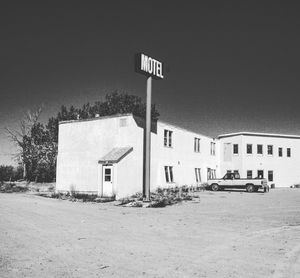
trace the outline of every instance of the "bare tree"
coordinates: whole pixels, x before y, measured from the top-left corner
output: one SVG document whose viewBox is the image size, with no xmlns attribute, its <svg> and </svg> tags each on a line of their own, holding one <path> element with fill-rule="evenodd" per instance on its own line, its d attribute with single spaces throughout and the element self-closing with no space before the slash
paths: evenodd
<svg viewBox="0 0 300 278">
<path fill-rule="evenodd" d="M 26 139 L 31 137 L 31 132 L 32 128 L 38 121 L 40 115 L 42 111 L 41 107 L 35 111 L 27 110 L 29 111 L 25 112 L 23 117 L 20 121 L 19 123 L 19 127 L 16 129 L 12 129 L 8 127 L 4 127 L 7 135 L 13 143 L 17 146 L 18 150 L 17 155 L 16 153 L 15 158 L 21 161 L 23 166 L 23 178 L 25 179 L 27 176 L 26 167 L 26 163 L 29 161 L 30 157 L 28 157 L 28 152 L 26 152 L 27 145 L 27 141 Z"/>
</svg>

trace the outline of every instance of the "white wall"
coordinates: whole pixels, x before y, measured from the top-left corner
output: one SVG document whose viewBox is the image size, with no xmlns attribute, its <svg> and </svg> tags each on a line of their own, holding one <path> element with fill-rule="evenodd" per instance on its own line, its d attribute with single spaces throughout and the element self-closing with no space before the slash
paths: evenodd
<svg viewBox="0 0 300 278">
<path fill-rule="evenodd" d="M 274 183 L 276 187 L 287 187 L 300 182 L 300 139 L 294 138 L 268 137 L 264 136 L 259 136 L 240 135 L 232 137 L 222 138 L 220 140 L 221 149 L 223 147 L 225 142 L 239 143 L 239 155 L 233 158 L 232 165 L 223 161 L 223 157 L 221 155 L 221 169 L 224 174 L 228 170 L 239 170 L 241 177 L 247 177 L 247 170 L 253 170 L 253 177 L 257 177 L 257 170 L 264 170 L 264 178 L 268 178 L 268 171 L 272 169 L 274 180 L 269 182 L 270 184 Z M 267 145 L 273 145 L 273 155 L 271 156 L 267 154 Z M 263 145 L 263 155 L 257 154 L 257 144 Z M 247 154 L 246 149 L 247 144 L 252 144 L 252 154 Z M 283 157 L 278 157 L 278 148 L 283 147 Z M 291 157 L 287 157 L 287 148 L 291 148 Z"/>
<path fill-rule="evenodd" d="M 129 146 L 130 142 L 127 143 L 124 139 L 128 136 L 122 136 L 122 128 L 120 128 L 120 117 L 109 117 L 83 121 L 73 121 L 59 124 L 58 158 L 57 159 L 57 184 L 56 189 L 69 191 L 72 186 L 77 191 L 84 191 L 97 193 L 99 190 L 99 182 L 101 182 L 102 174 L 102 167 L 99 166 L 98 161 L 115 147 Z"/>
<path fill-rule="evenodd" d="M 91 120 L 66 122 L 59 125 L 59 143 L 57 165 L 57 184 L 56 189 L 59 191 L 68 191 L 72 189 L 79 191 L 94 193 L 101 193 L 102 189 L 102 165 L 97 162 L 115 147 L 123 147 L 128 146 L 133 147 L 133 151 L 120 161 L 114 165 L 114 191 L 118 199 L 142 190 L 143 180 L 143 129 L 131 115 L 118 116 L 101 118 Z M 216 169 L 219 175 L 219 147 L 218 142 L 208 137 L 194 133 L 166 123 L 158 122 L 157 127 L 157 133 L 151 133 L 152 148 L 151 151 L 151 189 L 153 190 L 158 187 L 166 187 L 178 185 L 196 185 L 195 168 L 201 168 L 202 183 L 207 180 L 207 168 Z M 173 143 L 172 148 L 164 147 L 164 128 L 173 131 L 172 139 Z M 166 183 L 164 166 L 173 166 L 174 183 Z M 200 153 L 194 152 L 194 137 L 200 138 Z M 210 155 L 210 142 L 216 142 L 216 155 Z"/>
<path fill-rule="evenodd" d="M 201 168 L 201 174 L 202 182 L 207 181 L 207 167 L 218 170 L 219 171 L 218 161 L 219 149 L 217 144 L 216 149 L 216 155 L 210 155 L 210 142 L 215 142 L 213 139 L 166 123 L 158 122 L 158 126 L 157 135 L 152 135 L 152 160 L 151 167 L 152 171 L 151 178 L 151 184 L 152 188 L 179 185 L 196 185 L 195 168 Z M 173 166 L 174 183 L 166 183 L 164 166 Z M 164 130 L 166 129 L 172 131 L 172 147 L 164 147 Z M 194 137 L 200 138 L 200 153 L 194 151 Z"/>
</svg>

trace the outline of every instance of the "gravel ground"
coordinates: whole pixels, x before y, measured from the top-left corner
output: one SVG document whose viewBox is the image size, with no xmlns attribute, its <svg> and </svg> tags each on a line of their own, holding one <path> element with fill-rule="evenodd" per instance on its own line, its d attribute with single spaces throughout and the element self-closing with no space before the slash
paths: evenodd
<svg viewBox="0 0 300 278">
<path fill-rule="evenodd" d="M 128 208 L 115 206 L 115 203 L 83 203 L 44 198 L 28 194 L 0 194 L 0 277 L 150 277 L 235 277 L 239 278 L 258 277 L 300 277 L 300 189 L 275 189 L 266 194 L 234 191 L 212 192 L 198 192 L 200 198 L 180 204 L 163 208 Z"/>
</svg>

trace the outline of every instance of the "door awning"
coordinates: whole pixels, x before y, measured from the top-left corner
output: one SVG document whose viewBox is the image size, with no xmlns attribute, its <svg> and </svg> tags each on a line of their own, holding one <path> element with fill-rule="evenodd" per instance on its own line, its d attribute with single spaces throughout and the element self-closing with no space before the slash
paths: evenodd
<svg viewBox="0 0 300 278">
<path fill-rule="evenodd" d="M 98 163 L 117 163 L 127 155 L 133 150 L 133 147 L 118 147 L 114 148 L 99 160 Z"/>
</svg>

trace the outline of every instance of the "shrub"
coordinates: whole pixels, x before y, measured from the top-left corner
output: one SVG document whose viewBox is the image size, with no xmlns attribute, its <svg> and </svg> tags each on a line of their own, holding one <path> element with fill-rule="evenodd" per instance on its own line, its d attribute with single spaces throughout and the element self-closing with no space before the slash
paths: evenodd
<svg viewBox="0 0 300 278">
<path fill-rule="evenodd" d="M 10 183 L 12 182 L 6 183 L 7 182 L 2 182 L 0 186 L 0 192 L 3 193 L 9 193 L 20 192 L 24 192 L 28 191 L 28 187 L 26 186 L 22 186 L 18 185 L 15 183 Z"/>
</svg>

